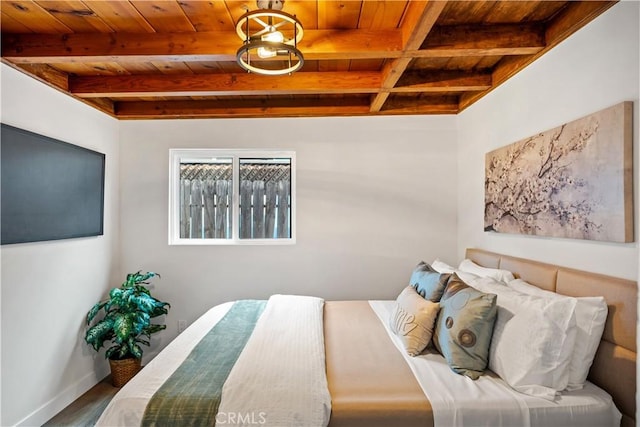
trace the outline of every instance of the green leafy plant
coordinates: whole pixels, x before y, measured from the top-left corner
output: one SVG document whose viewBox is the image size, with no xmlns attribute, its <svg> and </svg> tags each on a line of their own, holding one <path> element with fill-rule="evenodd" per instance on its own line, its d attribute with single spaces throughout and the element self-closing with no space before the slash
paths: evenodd
<svg viewBox="0 0 640 427">
<path fill-rule="evenodd" d="M 111 341 L 112 345 L 105 353 L 106 358 L 119 360 L 130 358 L 141 359 L 143 351 L 139 344 L 150 345 L 151 334 L 158 332 L 166 328 L 166 325 L 151 323 L 151 319 L 168 313 L 169 303 L 160 301 L 151 296 L 150 292 L 144 285 L 149 284 L 148 280 L 160 275 L 153 272 L 142 273 L 138 271 L 127 275 L 125 281 L 120 288 L 114 288 L 110 291 L 109 298 L 94 305 L 87 315 L 87 325 L 91 324 L 102 309 L 104 316 L 88 329 L 85 336 L 85 341 L 97 351 L 104 346 L 105 342 Z"/>
</svg>

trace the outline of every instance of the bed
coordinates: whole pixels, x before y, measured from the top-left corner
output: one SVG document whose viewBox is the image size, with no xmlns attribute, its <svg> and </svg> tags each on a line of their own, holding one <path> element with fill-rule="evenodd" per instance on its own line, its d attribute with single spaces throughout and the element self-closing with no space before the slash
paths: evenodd
<svg viewBox="0 0 640 427">
<path fill-rule="evenodd" d="M 608 313 L 605 327 L 585 388 L 565 393 L 553 401 L 518 393 L 490 371 L 475 381 L 453 373 L 438 351 L 428 349 L 418 357 L 408 356 L 386 322 L 395 301 L 325 301 L 309 297 L 274 296 L 267 302 L 246 302 L 243 308 L 255 314 L 255 333 L 246 332 L 246 340 L 241 339 L 242 322 L 229 320 L 239 304 L 227 303 L 214 307 L 183 332 L 117 394 L 101 416 L 98 425 L 202 425 L 207 424 L 296 426 L 329 425 L 334 427 L 375 426 L 531 425 L 614 425 L 620 422 L 623 427 L 635 426 L 637 283 L 632 281 L 570 269 L 476 249 L 467 249 L 466 257 L 481 266 L 509 270 L 516 276 L 542 289 L 574 297 L 602 295 L 607 301 Z M 206 375 L 200 367 L 236 345 L 239 349 L 222 385 L 211 393 L 217 393 L 219 401 L 213 405 L 188 409 L 184 397 L 193 392 L 193 401 L 203 401 L 202 383 L 209 387 L 212 382 L 207 375 L 218 376 L 222 368 Z M 232 335 L 212 336 L 212 329 L 222 329 L 224 321 L 233 327 Z M 174 408 L 169 411 L 151 412 L 153 405 Z M 213 337 L 206 348 L 205 337 Z M 166 400 L 158 402 L 157 395 L 163 395 Z"/>
</svg>

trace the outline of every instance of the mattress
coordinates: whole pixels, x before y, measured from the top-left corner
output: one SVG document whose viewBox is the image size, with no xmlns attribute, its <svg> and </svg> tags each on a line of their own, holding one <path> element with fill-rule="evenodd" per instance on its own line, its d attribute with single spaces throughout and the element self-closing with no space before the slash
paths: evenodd
<svg viewBox="0 0 640 427">
<path fill-rule="evenodd" d="M 504 426 L 518 425 L 527 426 L 594 426 L 619 425 L 620 414 L 607 393 L 589 382 L 583 390 L 566 393 L 553 402 L 520 394 L 509 387 L 498 377 L 490 372 L 475 381 L 452 372 L 441 355 L 428 350 L 416 358 L 406 355 L 401 344 L 388 329 L 386 320 L 395 301 L 330 301 L 324 303 L 324 339 L 328 388 L 331 398 L 331 413 L 329 425 L 335 427 L 399 425 L 408 426 L 458 426 L 481 425 Z M 213 307 L 175 339 L 135 377 L 118 392 L 101 416 L 97 425 L 122 426 L 140 425 L 147 405 L 155 393 L 189 355 L 200 340 L 222 319 L 232 306 L 232 302 Z"/>
</svg>

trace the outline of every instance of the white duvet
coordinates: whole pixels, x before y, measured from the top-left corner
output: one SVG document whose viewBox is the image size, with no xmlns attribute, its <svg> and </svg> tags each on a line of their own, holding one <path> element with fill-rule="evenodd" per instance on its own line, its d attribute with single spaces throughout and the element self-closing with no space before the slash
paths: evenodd
<svg viewBox="0 0 640 427">
<path fill-rule="evenodd" d="M 291 427 L 300 426 L 319 427 L 328 425 L 331 409 L 331 401 L 326 380 L 323 328 L 323 300 L 319 298 L 282 295 L 274 295 L 270 299 L 250 338 L 224 384 L 217 419 L 234 417 L 236 426 L 255 425 L 278 427 Z M 244 413 L 245 421 L 239 420 Z"/>
</svg>

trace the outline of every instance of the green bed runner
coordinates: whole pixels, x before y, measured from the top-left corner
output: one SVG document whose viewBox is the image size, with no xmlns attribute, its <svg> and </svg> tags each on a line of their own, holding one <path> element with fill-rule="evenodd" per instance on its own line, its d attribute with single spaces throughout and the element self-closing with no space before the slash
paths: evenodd
<svg viewBox="0 0 640 427">
<path fill-rule="evenodd" d="M 141 426 L 214 426 L 221 397 L 222 387 L 251 334 L 257 321 L 266 306 L 266 300 L 242 300 L 234 303 L 226 314 L 202 339 L 178 368 L 155 393 L 146 407 Z"/>
</svg>

